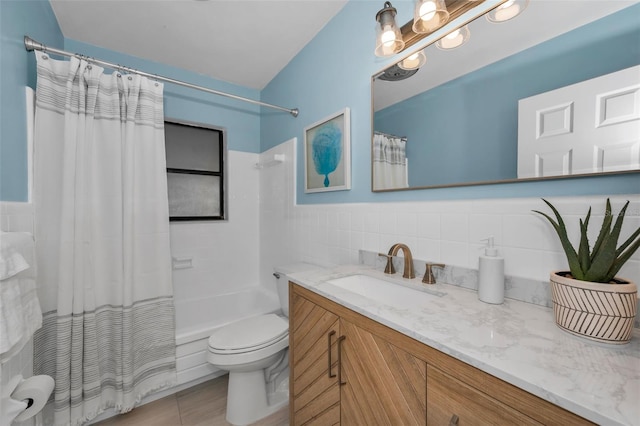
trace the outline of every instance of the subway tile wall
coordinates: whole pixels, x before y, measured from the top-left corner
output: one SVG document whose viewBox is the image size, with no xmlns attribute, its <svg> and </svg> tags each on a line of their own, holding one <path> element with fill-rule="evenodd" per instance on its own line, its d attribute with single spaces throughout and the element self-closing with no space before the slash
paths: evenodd
<svg viewBox="0 0 640 426">
<path fill-rule="evenodd" d="M 228 221 L 218 221 L 172 222 L 170 226 L 171 253 L 174 258 L 187 258 L 192 260 L 192 268 L 173 270 L 174 295 L 175 301 L 181 301 L 223 294 L 258 285 L 261 277 L 258 276 L 260 247 L 259 242 L 259 171 L 255 166 L 259 158 L 258 154 L 235 151 L 229 151 L 227 158 L 228 171 L 227 180 L 228 201 L 227 205 Z"/>
<path fill-rule="evenodd" d="M 343 204 L 296 205 L 292 202 L 295 187 L 293 161 L 272 168 L 261 176 L 261 269 L 265 272 L 274 264 L 301 261 L 324 265 L 358 263 L 358 249 L 387 253 L 390 246 L 398 242 L 407 244 L 416 258 L 468 268 L 477 269 L 479 256 L 484 245 L 481 239 L 493 236 L 500 255 L 505 258 L 505 273 L 512 276 L 547 281 L 550 271 L 567 268 L 567 262 L 555 232 L 547 221 L 531 210 L 550 211 L 540 198 L 521 198 Z M 590 241 L 594 243 L 604 216 L 606 196 L 549 197 L 564 217 L 572 241 L 578 241 L 579 231 L 578 220 L 584 217 L 591 205 Z M 616 215 L 626 200 L 630 201 L 621 236 L 620 242 L 640 226 L 640 194 L 611 196 L 611 202 Z M 625 265 L 618 275 L 640 283 L 640 250 Z M 261 154 L 261 162 L 277 153 L 285 153 L 288 159 L 295 158 L 294 142 L 290 141 Z"/>
</svg>

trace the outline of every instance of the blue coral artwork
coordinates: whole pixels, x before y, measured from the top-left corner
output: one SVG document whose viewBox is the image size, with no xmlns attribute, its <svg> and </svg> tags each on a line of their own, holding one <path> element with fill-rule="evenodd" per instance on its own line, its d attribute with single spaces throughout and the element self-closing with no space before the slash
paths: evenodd
<svg viewBox="0 0 640 426">
<path fill-rule="evenodd" d="M 342 131 L 336 124 L 331 122 L 322 126 L 315 135 L 311 144 L 313 161 L 316 173 L 324 176 L 323 187 L 329 187 L 330 183 L 329 174 L 335 171 L 340 161 L 342 154 Z"/>
<path fill-rule="evenodd" d="M 317 192 L 350 189 L 350 162 L 349 123 L 348 108 L 310 126 L 305 129 L 305 170 L 306 192 Z"/>
</svg>

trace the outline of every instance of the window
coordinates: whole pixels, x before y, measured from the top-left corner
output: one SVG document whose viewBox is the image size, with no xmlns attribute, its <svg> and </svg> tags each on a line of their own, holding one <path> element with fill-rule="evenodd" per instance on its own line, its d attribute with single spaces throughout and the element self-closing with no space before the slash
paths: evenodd
<svg viewBox="0 0 640 426">
<path fill-rule="evenodd" d="M 167 177 L 170 221 L 217 220 L 225 220 L 225 131 L 217 129 L 204 127 L 200 125 L 165 121 L 165 144 L 167 168 Z"/>
</svg>

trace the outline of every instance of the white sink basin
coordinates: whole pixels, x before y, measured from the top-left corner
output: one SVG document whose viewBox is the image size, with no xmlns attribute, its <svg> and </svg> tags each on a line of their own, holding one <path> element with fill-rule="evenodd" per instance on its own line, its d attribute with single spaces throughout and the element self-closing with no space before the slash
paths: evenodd
<svg viewBox="0 0 640 426">
<path fill-rule="evenodd" d="M 385 304 L 402 308 L 414 306 L 421 306 L 425 303 L 446 295 L 446 293 L 441 292 L 418 287 L 418 282 L 415 289 L 407 286 L 366 275 L 358 274 L 326 281 L 330 284 L 379 302 Z"/>
</svg>

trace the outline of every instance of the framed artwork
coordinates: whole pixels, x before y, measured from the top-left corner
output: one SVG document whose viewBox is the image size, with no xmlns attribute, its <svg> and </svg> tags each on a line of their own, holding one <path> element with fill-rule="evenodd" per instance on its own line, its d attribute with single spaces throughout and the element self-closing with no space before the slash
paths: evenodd
<svg viewBox="0 0 640 426">
<path fill-rule="evenodd" d="M 309 126 L 304 129 L 305 192 L 308 193 L 347 190 L 351 189 L 350 128 L 350 108 L 346 108 Z"/>
</svg>

